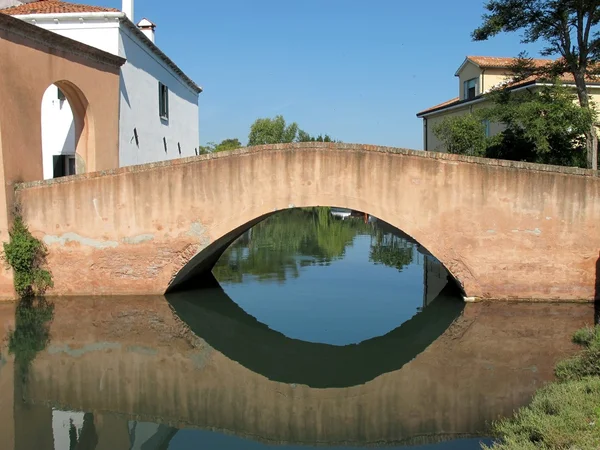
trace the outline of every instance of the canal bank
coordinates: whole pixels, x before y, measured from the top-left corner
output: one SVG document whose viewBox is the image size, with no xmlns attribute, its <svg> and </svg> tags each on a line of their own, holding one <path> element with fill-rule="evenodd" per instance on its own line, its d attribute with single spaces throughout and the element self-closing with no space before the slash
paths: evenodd
<svg viewBox="0 0 600 450">
<path fill-rule="evenodd" d="M 583 347 L 577 355 L 559 362 L 555 369 L 556 381 L 548 384 L 537 391 L 532 400 L 531 404 L 518 410 L 512 417 L 502 419 L 494 423 L 493 430 L 500 441 L 488 448 L 499 450 L 523 450 L 544 448 L 549 449 L 596 449 L 600 447 L 600 385 L 600 325 L 594 328 L 588 327 L 576 331 L 572 338 L 573 343 Z"/>
</svg>

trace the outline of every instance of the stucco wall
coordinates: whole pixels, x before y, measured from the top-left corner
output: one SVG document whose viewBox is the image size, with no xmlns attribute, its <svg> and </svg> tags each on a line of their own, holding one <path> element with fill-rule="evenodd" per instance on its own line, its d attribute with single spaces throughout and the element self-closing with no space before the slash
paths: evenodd
<svg viewBox="0 0 600 450">
<path fill-rule="evenodd" d="M 122 22 L 117 18 L 106 19 L 101 18 L 87 18 L 81 23 L 75 19 L 61 19 L 58 24 L 51 18 L 37 19 L 35 24 L 43 28 L 125 58 L 127 61 L 121 70 L 120 89 L 120 117 L 119 152 L 120 166 L 124 166 L 154 162 L 194 155 L 199 145 L 199 126 L 198 95 L 163 61 L 149 49 L 147 45 Z M 169 87 L 169 121 L 162 121 L 159 116 L 158 81 Z M 139 147 L 134 138 L 134 128 L 138 131 Z M 167 142 L 167 153 L 164 149 L 163 137 Z"/>
<path fill-rule="evenodd" d="M 95 19 L 87 17 L 84 23 L 76 19 L 64 19 L 55 22 L 54 18 L 41 18 L 37 17 L 35 23 L 35 25 L 69 38 L 113 54 L 119 56 L 119 37 L 119 29 L 120 25 L 119 20 L 115 18 L 107 19 L 100 17 Z"/>
<path fill-rule="evenodd" d="M 48 243 L 49 263 L 55 277 L 54 294 L 162 294 L 179 273 L 201 265 L 223 249 L 257 219 L 284 208 L 328 205 L 368 212 L 401 229 L 428 249 L 462 284 L 468 297 L 513 298 L 589 299 L 595 297 L 596 270 L 600 241 L 596 226 L 600 221 L 600 180 L 595 172 L 537 165 L 358 145 L 309 143 L 250 149 L 122 169 L 111 173 L 86 175 L 23 186 L 18 192 L 26 221 L 34 234 Z"/>
<path fill-rule="evenodd" d="M 498 86 L 505 82 L 508 78 L 506 74 L 507 70 L 505 69 L 486 69 L 482 76 L 482 80 L 483 92 L 487 92 L 493 88 Z"/>
<path fill-rule="evenodd" d="M 477 79 L 478 85 L 476 89 L 476 95 L 479 95 L 481 92 L 481 85 L 482 87 L 481 78 L 481 70 L 478 66 L 468 61 L 459 74 L 458 81 L 459 79 L 459 97 L 461 100 L 465 98 L 464 87 L 464 82 L 469 80 L 475 78 Z"/>
<path fill-rule="evenodd" d="M 119 38 L 119 54 L 128 60 L 122 69 L 120 104 L 120 162 L 121 166 L 154 162 L 194 155 L 199 143 L 198 95 L 158 58 L 126 27 L 121 27 Z M 169 87 L 169 121 L 162 120 L 159 115 L 159 96 L 158 81 Z M 134 140 L 134 127 L 138 131 L 139 147 Z M 163 137 L 167 143 L 167 152 L 164 148 Z M 182 147 L 180 156 L 178 144 Z"/>
<path fill-rule="evenodd" d="M 0 113 L 0 169 L 3 179 L 0 189 L 0 241 L 8 239 L 8 216 L 13 204 L 13 190 L 15 181 L 38 180 L 43 178 L 41 115 L 42 98 L 47 88 L 55 82 L 61 85 L 79 119 L 77 125 L 80 137 L 77 143 L 77 151 L 85 170 L 95 171 L 118 167 L 118 92 L 119 86 L 118 67 L 123 63 L 120 59 L 4 15 L 0 15 L 0 60 L 4 69 L 0 78 L 0 90 L 4 93 Z M 0 296 L 12 297 L 12 275 L 3 270 L 0 279 Z"/>
</svg>

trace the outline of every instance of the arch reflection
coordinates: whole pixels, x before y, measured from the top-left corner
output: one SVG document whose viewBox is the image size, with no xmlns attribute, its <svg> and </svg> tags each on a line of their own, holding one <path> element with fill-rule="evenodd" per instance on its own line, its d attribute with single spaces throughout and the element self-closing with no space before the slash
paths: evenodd
<svg viewBox="0 0 600 450">
<path fill-rule="evenodd" d="M 366 340 L 358 344 L 342 346 L 308 342 L 290 338 L 260 322 L 236 304 L 221 287 L 169 294 L 166 298 L 179 318 L 198 336 L 205 340 L 210 346 L 249 369 L 274 381 L 307 385 L 314 388 L 348 387 L 366 383 L 382 374 L 400 369 L 405 364 L 413 359 L 447 330 L 454 320 L 460 316 L 464 306 L 457 289 L 450 282 L 426 308 L 409 320 L 385 335 Z"/>
</svg>

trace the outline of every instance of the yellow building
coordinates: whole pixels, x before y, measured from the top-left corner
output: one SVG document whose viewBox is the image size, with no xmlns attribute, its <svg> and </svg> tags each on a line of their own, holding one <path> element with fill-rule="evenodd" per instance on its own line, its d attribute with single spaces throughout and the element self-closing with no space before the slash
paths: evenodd
<svg viewBox="0 0 600 450">
<path fill-rule="evenodd" d="M 446 152 L 444 145 L 436 136 L 433 131 L 435 126 L 448 117 L 467 114 L 486 106 L 487 98 L 483 95 L 492 89 L 508 81 L 511 77 L 510 68 L 516 59 L 511 58 L 476 56 L 468 56 L 454 74 L 459 80 L 458 96 L 445 102 L 429 108 L 418 113 L 417 117 L 423 119 L 423 149 L 427 151 L 435 151 Z M 512 90 L 531 89 L 540 86 L 542 81 L 532 78 L 511 86 Z M 600 102 L 600 83 L 596 81 L 589 81 L 588 86 L 593 101 Z M 496 123 L 488 123 L 486 129 L 487 136 L 492 136 L 503 131 L 503 125 Z M 533 59 L 534 64 L 539 66 L 551 63 L 551 59 Z M 565 85 L 574 85 L 573 78 L 565 75 L 562 80 Z"/>
</svg>

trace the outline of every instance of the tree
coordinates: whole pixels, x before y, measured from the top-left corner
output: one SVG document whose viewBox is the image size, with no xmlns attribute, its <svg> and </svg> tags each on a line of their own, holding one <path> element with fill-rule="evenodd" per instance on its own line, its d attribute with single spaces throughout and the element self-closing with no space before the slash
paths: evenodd
<svg viewBox="0 0 600 450">
<path fill-rule="evenodd" d="M 559 84 L 555 84 L 534 90 L 513 91 L 508 87 L 496 89 L 487 94 L 489 106 L 464 116 L 448 117 L 433 128 L 434 133 L 446 146 L 449 152 L 461 154 L 540 163 L 573 166 L 585 166 L 585 140 L 583 134 L 594 121 L 593 111 L 579 106 L 574 102 L 575 96 L 565 87 Z M 503 123 L 504 130 L 495 136 L 486 137 L 485 122 Z"/>
<path fill-rule="evenodd" d="M 476 113 L 471 113 L 466 115 L 446 117 L 438 124 L 433 127 L 433 132 L 444 145 L 449 153 L 476 156 L 484 156 L 488 145 L 488 140 L 486 136 L 486 125 L 483 117 Z"/>
<path fill-rule="evenodd" d="M 312 136 L 308 133 L 303 130 L 299 130 L 297 140 L 297 142 L 340 142 L 338 141 L 332 140 L 332 139 L 329 135 L 325 134 L 324 136 L 320 134 L 317 136 Z"/>
<path fill-rule="evenodd" d="M 283 143 L 289 143 L 294 142 L 297 138 L 299 128 L 295 121 L 287 126 L 285 119 L 280 114 L 274 118 L 261 118 L 256 120 L 251 127 L 248 139 L 248 146 Z"/>
<path fill-rule="evenodd" d="M 487 120 L 505 125 L 505 130 L 493 140 L 489 141 L 486 156 L 491 157 L 570 166 L 585 166 L 585 132 L 593 125 L 595 116 L 594 111 L 588 108 L 583 108 L 575 103 L 575 97 L 570 90 L 559 83 L 533 90 L 523 90 L 515 92 L 508 89 L 493 90 L 489 95 L 491 106 L 481 111 L 480 115 Z"/>
<path fill-rule="evenodd" d="M 299 128 L 296 122 L 287 125 L 283 116 L 279 115 L 272 119 L 268 118 L 257 119 L 251 126 L 249 137 L 248 146 L 297 142 L 340 142 L 332 139 L 329 135 L 325 134 L 324 136 L 320 134 L 316 137 Z"/>
<path fill-rule="evenodd" d="M 543 40 L 548 44 L 541 53 L 546 56 L 560 55 L 559 59 L 553 63 L 537 68 L 537 73 L 552 76 L 569 73 L 574 77 L 580 107 L 588 109 L 592 108 L 587 88 L 586 78 L 598 71 L 598 62 L 600 55 L 600 34 L 597 29 L 600 19 L 600 0 L 489 0 L 485 6 L 488 13 L 483 16 L 483 24 L 472 33 L 473 39 L 477 41 L 486 40 L 502 32 L 510 32 L 523 31 L 522 43 L 531 43 Z M 585 140 L 588 168 L 597 169 L 598 156 L 595 124 L 591 124 L 585 132 Z"/>
<path fill-rule="evenodd" d="M 237 137 L 232 139 L 224 139 L 221 143 L 217 144 L 213 142 L 209 142 L 206 146 L 200 146 L 200 150 L 199 154 L 204 154 L 220 152 L 224 151 L 233 150 L 243 147 L 243 146 Z"/>
</svg>

